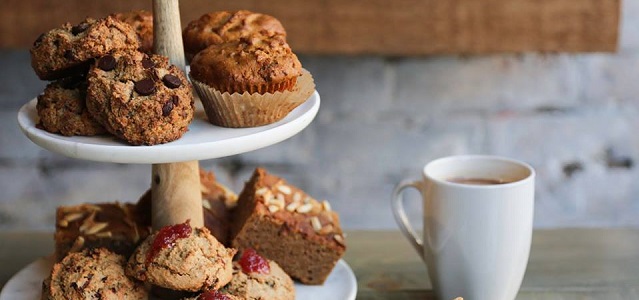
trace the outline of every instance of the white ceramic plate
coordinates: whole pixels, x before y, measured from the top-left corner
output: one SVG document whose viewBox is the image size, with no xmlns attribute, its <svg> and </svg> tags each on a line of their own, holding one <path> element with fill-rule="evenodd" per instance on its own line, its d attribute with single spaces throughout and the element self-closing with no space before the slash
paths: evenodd
<svg viewBox="0 0 639 300">
<path fill-rule="evenodd" d="M 309 99 L 295 109 L 283 119 L 275 123 L 260 127 L 235 129 L 215 126 L 209 123 L 202 108 L 197 108 L 193 122 L 189 125 L 189 131 L 179 139 L 169 143 L 151 146 L 132 146 L 111 136 L 103 136 L 85 137 L 79 136 L 67 137 L 47 132 L 35 127 L 38 119 L 36 108 L 37 99 L 33 99 L 22 107 L 18 114 L 18 121 L 22 130 L 28 138 L 38 145 L 50 151 L 60 154 L 79 159 L 106 162 L 151 164 L 210 159 L 233 155 L 248 152 L 278 143 L 296 134 L 309 125 L 319 111 L 320 99 L 318 92 L 314 92 Z"/>
<path fill-rule="evenodd" d="M 355 300 L 357 291 L 357 284 L 356 279 L 351 269 L 345 261 L 340 260 L 329 276 L 324 284 L 320 286 L 309 286 L 296 283 L 296 300 L 324 300 L 328 299 L 341 300 Z M 30 264 L 14 275 L 7 283 L 0 294 L 0 300 L 39 300 L 41 297 L 41 288 L 43 279 L 48 276 L 53 264 L 53 257 L 39 259 Z"/>
</svg>

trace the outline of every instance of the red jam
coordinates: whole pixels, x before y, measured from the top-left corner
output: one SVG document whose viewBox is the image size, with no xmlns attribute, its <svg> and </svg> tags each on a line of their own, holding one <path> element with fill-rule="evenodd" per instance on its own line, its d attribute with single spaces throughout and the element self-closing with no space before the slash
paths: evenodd
<svg viewBox="0 0 639 300">
<path fill-rule="evenodd" d="M 270 274 L 270 266 L 268 261 L 257 253 L 254 249 L 247 248 L 243 253 L 239 261 L 239 265 L 240 264 L 244 273 L 251 273 Z"/>
<path fill-rule="evenodd" d="M 231 300 L 231 299 L 228 295 L 221 293 L 217 291 L 207 291 L 203 293 L 198 297 L 198 300 Z"/>
<path fill-rule="evenodd" d="M 188 237 L 191 233 L 192 229 L 190 225 L 190 219 L 185 222 L 180 224 L 166 226 L 160 229 L 158 233 L 154 239 L 150 250 L 147 257 L 147 264 L 151 262 L 155 257 L 162 249 L 167 248 L 173 247 L 178 239 L 184 238 Z"/>
</svg>

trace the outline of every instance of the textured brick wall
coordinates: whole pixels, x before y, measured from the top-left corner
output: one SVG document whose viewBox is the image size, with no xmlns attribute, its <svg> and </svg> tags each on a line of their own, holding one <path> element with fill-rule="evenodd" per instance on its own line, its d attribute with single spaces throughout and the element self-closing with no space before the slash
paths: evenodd
<svg viewBox="0 0 639 300">
<path fill-rule="evenodd" d="M 454 154 L 478 153 L 503 155 L 527 161 L 538 170 L 535 222 L 536 227 L 593 226 L 639 226 L 639 134 L 639 21 L 639 0 L 624 2 L 621 48 L 618 54 L 550 55 L 535 54 L 470 57 L 387 58 L 377 57 L 302 57 L 303 65 L 313 73 L 322 99 L 322 107 L 316 120 L 301 134 L 275 146 L 238 156 L 200 162 L 204 167 L 214 169 L 222 181 L 239 190 L 256 165 L 262 165 L 302 187 L 318 198 L 327 198 L 340 213 L 347 228 L 396 228 L 389 209 L 388 200 L 393 185 L 404 177 L 418 177 L 422 164 L 439 157 Z M 22 104 L 40 92 L 45 85 L 32 74 L 27 51 L 0 51 L 0 198 L 0 229 L 34 228 L 52 229 L 54 206 L 89 201 L 134 201 L 149 185 L 150 166 L 97 163 L 70 159 L 42 150 L 23 136 L 17 126 L 16 111 Z M 420 207 L 414 192 L 411 196 L 412 219 L 418 220 Z"/>
</svg>

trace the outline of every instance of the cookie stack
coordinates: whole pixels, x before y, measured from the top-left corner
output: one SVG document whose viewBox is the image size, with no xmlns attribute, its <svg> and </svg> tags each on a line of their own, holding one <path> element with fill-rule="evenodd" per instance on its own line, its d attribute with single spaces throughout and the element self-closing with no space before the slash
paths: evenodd
<svg viewBox="0 0 639 300">
<path fill-rule="evenodd" d="M 166 227 L 151 233 L 150 219 L 151 191 L 147 191 L 136 204 L 106 203 L 61 207 L 57 210 L 55 241 L 57 262 L 50 276 L 43 284 L 43 299 L 57 299 L 55 295 L 71 295 L 66 299 L 83 299 L 90 294 L 116 295 L 117 299 L 146 299 L 149 293 L 162 299 L 208 299 L 216 295 L 222 299 L 296 299 L 293 279 L 306 284 L 322 284 L 346 250 L 338 216 L 327 201 L 317 201 L 300 189 L 258 167 L 239 196 L 217 181 L 213 172 L 200 171 L 205 228 L 192 228 L 188 222 Z M 66 278 L 70 278 L 82 284 L 74 289 Z M 154 285 L 152 290 L 138 288 Z M 116 278 L 120 285 L 116 285 L 110 278 Z"/>
<path fill-rule="evenodd" d="M 133 145 L 154 145 L 168 142 L 178 139 L 186 132 L 193 117 L 194 105 L 191 86 L 182 70 L 170 64 L 167 57 L 140 52 L 148 50 L 149 38 L 152 34 L 152 18 L 148 13 L 142 11 L 110 16 L 97 20 L 89 18 L 76 25 L 68 23 L 44 33 L 35 41 L 31 51 L 32 67 L 40 79 L 53 81 L 38 98 L 37 110 L 40 118 L 39 127 L 52 133 L 67 135 L 92 135 L 109 133 Z M 124 21 L 129 21 L 134 27 Z"/>
</svg>

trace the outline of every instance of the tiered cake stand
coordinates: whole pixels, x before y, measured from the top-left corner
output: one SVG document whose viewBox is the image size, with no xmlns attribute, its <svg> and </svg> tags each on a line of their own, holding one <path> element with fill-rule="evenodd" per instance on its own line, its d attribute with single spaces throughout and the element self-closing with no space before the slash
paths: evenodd
<svg viewBox="0 0 639 300">
<path fill-rule="evenodd" d="M 52 152 L 79 159 L 105 162 L 122 163 L 152 164 L 151 184 L 153 200 L 152 209 L 152 224 L 155 230 L 167 225 L 181 223 L 190 218 L 192 226 L 202 227 L 204 223 L 201 198 L 198 160 L 212 159 L 244 153 L 275 144 L 295 135 L 308 126 L 317 114 L 320 104 L 320 96 L 316 91 L 308 100 L 298 107 L 282 120 L 270 125 L 253 128 L 233 129 L 214 126 L 208 122 L 202 108 L 198 109 L 187 133 L 177 141 L 155 146 L 131 146 L 112 137 L 103 136 L 91 137 L 67 137 L 47 132 L 37 128 L 36 98 L 32 100 L 21 108 L 18 114 L 18 122 L 25 135 L 38 145 Z M 182 42 L 178 0 L 153 0 L 154 24 L 154 49 L 156 53 L 168 56 L 171 62 L 184 70 L 185 64 Z M 340 261 L 323 286 L 307 286 L 296 283 L 297 299 L 355 299 L 357 285 L 352 271 L 344 261 Z M 0 295 L 0 300 L 16 299 L 35 300 L 40 298 L 40 284 L 49 272 L 52 262 L 49 257 L 34 262 L 18 273 L 9 281 Z"/>
</svg>

